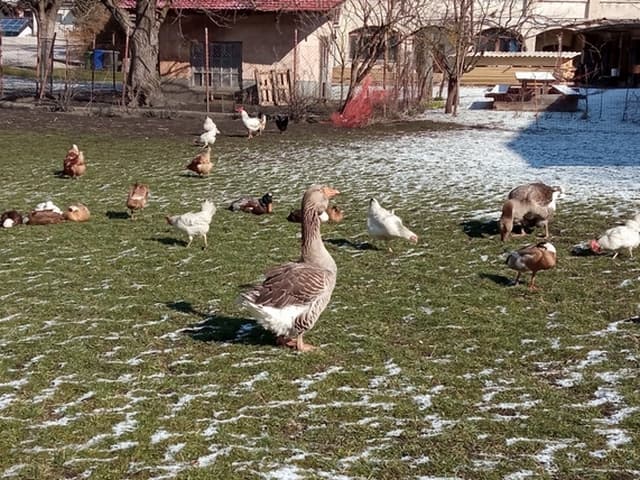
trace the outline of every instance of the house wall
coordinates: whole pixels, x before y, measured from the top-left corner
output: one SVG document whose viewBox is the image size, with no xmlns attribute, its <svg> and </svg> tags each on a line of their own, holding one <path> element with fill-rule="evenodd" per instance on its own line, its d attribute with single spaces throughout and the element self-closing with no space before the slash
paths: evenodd
<svg viewBox="0 0 640 480">
<path fill-rule="evenodd" d="M 203 29 L 208 28 L 209 42 L 242 42 L 242 87 L 246 88 L 255 85 L 255 70 L 290 69 L 292 79 L 295 70 L 299 90 L 317 92 L 320 73 L 319 69 L 320 35 L 321 25 L 325 22 L 324 18 L 305 17 L 304 21 L 298 21 L 293 14 L 255 13 L 236 18 L 234 23 L 228 27 L 217 26 L 203 14 L 193 14 L 169 19 L 163 26 L 160 33 L 160 73 L 188 84 L 191 78 L 191 51 L 195 44 L 204 45 L 205 33 Z M 297 57 L 297 65 L 294 69 L 294 56 Z M 296 31 L 298 43 L 295 49 Z"/>
</svg>

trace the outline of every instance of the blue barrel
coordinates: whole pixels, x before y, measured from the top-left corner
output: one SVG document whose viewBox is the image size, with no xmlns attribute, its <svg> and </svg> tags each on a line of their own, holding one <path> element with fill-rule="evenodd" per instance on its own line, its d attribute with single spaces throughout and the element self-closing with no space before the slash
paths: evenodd
<svg viewBox="0 0 640 480">
<path fill-rule="evenodd" d="M 99 49 L 95 49 L 93 52 L 93 61 L 94 69 L 98 70 L 102 70 L 104 67 L 104 50 Z"/>
</svg>

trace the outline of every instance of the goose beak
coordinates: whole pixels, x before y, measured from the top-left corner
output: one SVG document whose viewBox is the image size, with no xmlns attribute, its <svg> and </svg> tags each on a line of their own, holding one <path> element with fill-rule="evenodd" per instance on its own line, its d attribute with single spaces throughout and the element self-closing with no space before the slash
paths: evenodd
<svg viewBox="0 0 640 480">
<path fill-rule="evenodd" d="M 325 196 L 329 199 L 333 198 L 334 197 L 339 194 L 341 193 L 336 189 L 330 188 L 332 187 L 324 186 L 322 190 Z"/>
</svg>

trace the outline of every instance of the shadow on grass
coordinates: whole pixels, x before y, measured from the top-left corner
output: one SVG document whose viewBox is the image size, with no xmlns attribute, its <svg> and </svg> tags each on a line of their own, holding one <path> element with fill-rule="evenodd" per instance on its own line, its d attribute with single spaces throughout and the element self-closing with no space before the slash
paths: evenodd
<svg viewBox="0 0 640 480">
<path fill-rule="evenodd" d="M 326 239 L 325 242 L 336 246 L 340 248 L 344 248 L 344 247 L 356 250 L 378 250 L 378 248 L 371 244 L 367 242 L 359 242 L 357 243 L 347 239 L 343 238 L 336 239 Z"/>
<path fill-rule="evenodd" d="M 121 220 L 128 219 L 131 217 L 127 211 L 108 211 L 107 210 L 106 215 L 109 219 L 117 219 Z"/>
<path fill-rule="evenodd" d="M 499 228 L 499 224 L 497 220 L 482 221 L 480 220 L 469 220 L 461 222 L 464 233 L 473 238 L 483 238 L 496 235 L 500 233 Z"/>
<path fill-rule="evenodd" d="M 149 239 L 160 243 L 162 243 L 161 244 L 170 246 L 179 245 L 186 246 L 188 242 L 184 240 L 178 239 L 174 237 L 153 237 Z"/>
<path fill-rule="evenodd" d="M 195 310 L 191 303 L 182 301 L 166 303 L 167 307 L 180 312 L 192 315 L 200 316 L 202 320 L 182 330 L 183 334 L 187 335 L 197 341 L 246 344 L 257 345 L 275 345 L 275 337 L 271 334 L 260 327 L 254 320 L 238 317 L 232 317 L 224 315 L 211 315 Z"/>
<path fill-rule="evenodd" d="M 514 284 L 512 278 L 507 277 L 503 275 L 499 275 L 488 273 L 479 273 L 480 278 L 490 280 L 499 285 L 508 286 L 513 286 Z"/>
</svg>

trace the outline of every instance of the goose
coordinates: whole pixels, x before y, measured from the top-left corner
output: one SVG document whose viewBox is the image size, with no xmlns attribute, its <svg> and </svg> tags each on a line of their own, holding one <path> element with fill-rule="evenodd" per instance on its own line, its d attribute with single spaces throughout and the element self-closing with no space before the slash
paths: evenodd
<svg viewBox="0 0 640 480">
<path fill-rule="evenodd" d="M 344 218 L 344 211 L 340 207 L 334 206 L 329 206 L 325 211 L 321 213 L 320 218 L 322 222 L 340 223 Z M 301 223 L 302 219 L 302 213 L 301 209 L 293 209 L 289 214 L 287 218 L 288 221 L 296 223 Z"/>
<path fill-rule="evenodd" d="M 507 200 L 503 205 L 502 212 L 499 222 L 502 241 L 507 241 L 512 232 L 514 224 L 520 224 L 523 228 L 537 226 L 545 228 L 545 239 L 549 237 L 548 223 L 555 213 L 557 200 L 564 192 L 564 188 L 560 186 L 549 186 L 540 182 L 519 185 L 509 192 Z"/>
<path fill-rule="evenodd" d="M 312 185 L 305 193 L 302 200 L 303 220 L 302 225 L 301 255 L 299 260 L 274 267 L 266 272 L 264 282 L 241 294 L 240 301 L 243 306 L 252 312 L 260 325 L 276 334 L 278 345 L 287 346 L 302 352 L 312 351 L 315 347 L 304 342 L 303 335 L 313 327 L 329 302 L 336 283 L 337 265 L 325 247 L 321 237 L 320 227 L 321 223 L 320 216 L 327 208 L 329 199 L 337 195 L 338 191 L 327 186 Z"/>
<path fill-rule="evenodd" d="M 636 214 L 634 218 L 626 221 L 624 225 L 611 228 L 607 230 L 597 239 L 591 240 L 590 245 L 591 250 L 595 253 L 601 253 L 603 249 L 615 252 L 612 258 L 615 259 L 618 255 L 620 250 L 624 248 L 628 250 L 630 258 L 633 258 L 633 249 L 640 245 L 640 214 Z"/>
<path fill-rule="evenodd" d="M 418 242 L 418 236 L 402 224 L 402 220 L 392 211 L 389 211 L 382 207 L 375 198 L 370 198 L 367 219 L 367 229 L 370 236 L 376 240 L 388 241 L 394 238 L 403 238 L 415 244 Z M 388 251 L 392 252 L 392 248 L 388 247 Z"/>
<path fill-rule="evenodd" d="M 531 272 L 532 274 L 531 280 L 528 286 L 529 290 L 536 290 L 535 279 L 537 272 L 542 270 L 553 269 L 556 265 L 556 248 L 549 242 L 541 242 L 534 245 L 530 245 L 522 248 L 509 254 L 506 260 L 507 265 L 518 272 L 514 282 L 516 286 L 522 273 Z"/>
</svg>

